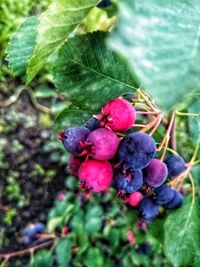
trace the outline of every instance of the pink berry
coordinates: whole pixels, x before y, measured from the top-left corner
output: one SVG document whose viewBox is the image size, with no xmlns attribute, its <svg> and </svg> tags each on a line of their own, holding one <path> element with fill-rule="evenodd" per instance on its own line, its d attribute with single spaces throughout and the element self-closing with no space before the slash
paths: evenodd
<svg viewBox="0 0 200 267">
<path fill-rule="evenodd" d="M 97 129 L 91 133 L 90 133 L 85 142 L 82 143 L 83 147 L 85 147 L 85 150 L 83 151 L 83 155 L 84 153 L 95 159 L 100 160 L 108 160 L 114 157 L 117 151 L 118 146 L 119 144 L 119 140 L 116 134 L 113 132 L 107 129 L 103 128 L 98 128 L 100 129 Z"/>
<path fill-rule="evenodd" d="M 73 156 L 75 155 L 70 155 L 70 157 L 68 167 L 70 171 L 70 173 L 76 177 L 78 177 L 79 168 L 83 161 L 83 159 L 79 157 Z"/>
<path fill-rule="evenodd" d="M 131 245 L 135 245 L 136 243 L 136 238 L 133 232 L 132 231 L 128 231 L 127 233 L 127 237 Z"/>
<path fill-rule="evenodd" d="M 86 187 L 90 189 L 94 192 L 97 192 L 106 191 L 109 187 L 112 181 L 113 174 L 113 170 L 111 164 L 107 161 L 99 161 L 91 159 L 87 160 L 81 164 L 79 171 L 79 175 L 80 181 L 84 183 Z"/>
<path fill-rule="evenodd" d="M 136 117 L 136 112 L 133 106 L 126 100 L 121 98 L 117 98 L 110 101 L 102 108 L 102 115 L 100 116 L 101 122 L 101 126 L 104 126 L 115 131 L 122 131 L 127 130 L 132 127 L 135 121 Z"/>
<path fill-rule="evenodd" d="M 130 205 L 134 207 L 138 206 L 143 197 L 143 195 L 139 192 L 135 192 L 131 194 L 130 194 L 127 200 L 127 201 Z"/>
</svg>

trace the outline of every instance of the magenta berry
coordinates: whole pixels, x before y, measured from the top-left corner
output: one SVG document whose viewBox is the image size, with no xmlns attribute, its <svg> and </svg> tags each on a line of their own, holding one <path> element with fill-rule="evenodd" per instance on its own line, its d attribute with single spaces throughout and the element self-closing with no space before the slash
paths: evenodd
<svg viewBox="0 0 200 267">
<path fill-rule="evenodd" d="M 167 167 L 165 163 L 160 160 L 156 159 L 152 159 L 147 167 L 143 170 L 143 174 L 144 182 L 148 185 L 152 187 L 157 187 L 164 183 L 165 179 L 166 180 L 168 173 Z"/>
<path fill-rule="evenodd" d="M 107 129 L 103 128 L 98 128 L 100 129 L 97 129 L 91 133 L 90 133 L 85 142 L 82 144 L 85 149 L 83 152 L 84 155 L 84 153 L 95 159 L 100 160 L 108 160 L 114 157 L 117 151 L 119 143 L 119 139 L 115 133 Z"/>
<path fill-rule="evenodd" d="M 89 159 L 87 160 L 81 164 L 79 171 L 79 175 L 80 181 L 84 183 L 87 188 L 92 190 L 93 192 L 97 192 L 106 191 L 109 187 L 112 181 L 113 174 L 113 170 L 111 164 L 107 161 L 98 161 L 93 159 Z"/>
<path fill-rule="evenodd" d="M 131 194 L 130 194 L 126 201 L 130 204 L 129 205 L 133 206 L 134 207 L 138 206 L 143 197 L 142 193 L 140 192 L 135 192 Z"/>
<path fill-rule="evenodd" d="M 77 157 L 73 155 L 70 155 L 70 157 L 68 167 L 70 171 L 70 173 L 76 177 L 78 177 L 78 174 L 81 163 L 82 165 L 83 159 L 81 157 Z"/>
<path fill-rule="evenodd" d="M 132 127 L 135 121 L 136 117 L 136 112 L 133 106 L 126 100 L 121 98 L 117 98 L 110 101 L 102 108 L 102 114 L 103 115 L 99 116 L 101 121 L 101 126 L 104 126 L 115 131 L 122 131 L 127 130 Z"/>
</svg>

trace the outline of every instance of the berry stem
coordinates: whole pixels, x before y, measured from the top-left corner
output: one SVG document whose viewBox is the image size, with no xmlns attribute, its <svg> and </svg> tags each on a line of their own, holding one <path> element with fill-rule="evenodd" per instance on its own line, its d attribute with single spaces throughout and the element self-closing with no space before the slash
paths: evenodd
<svg viewBox="0 0 200 267">
<path fill-rule="evenodd" d="M 157 115 L 161 113 L 160 111 L 136 111 L 137 114 L 146 115 Z"/>
<path fill-rule="evenodd" d="M 142 97 L 148 106 L 154 111 L 158 112 L 159 111 L 152 103 L 149 99 L 141 89 L 138 89 L 137 91 Z"/>
<path fill-rule="evenodd" d="M 159 117 L 158 117 L 149 123 L 141 130 L 139 131 L 145 133 L 146 132 L 150 129 L 156 125 L 159 120 Z"/>
<path fill-rule="evenodd" d="M 166 133 L 161 143 L 157 149 L 157 151 L 161 151 L 163 147 L 168 140 L 169 138 L 170 140 L 170 132 L 171 132 L 175 117 L 175 112 L 172 112 L 172 114 L 170 120 L 169 125 L 167 129 Z"/>
<path fill-rule="evenodd" d="M 37 245 L 33 247 L 26 249 L 14 252 L 2 254 L 0 254 L 0 259 L 3 258 L 4 258 L 8 260 L 13 257 L 22 256 L 26 254 L 28 254 L 37 250 L 42 248 L 47 247 L 53 243 L 57 239 L 55 238 L 53 239 L 48 241 L 42 244 Z"/>
<path fill-rule="evenodd" d="M 142 124 L 134 124 L 133 127 L 146 127 L 146 125 Z"/>
<path fill-rule="evenodd" d="M 157 122 L 150 133 L 148 134 L 151 136 L 155 133 L 160 124 L 162 120 L 164 115 L 162 113 L 159 117 L 159 120 L 158 118 Z"/>
<path fill-rule="evenodd" d="M 189 176 L 192 188 L 192 202 L 193 204 L 195 200 L 196 190 L 195 186 L 194 179 L 191 173 L 189 173 Z"/>
<path fill-rule="evenodd" d="M 176 111 L 176 115 L 181 116 L 189 116 L 193 117 L 191 116 L 198 117 L 200 116 L 200 114 L 196 113 L 189 113 Z"/>
<path fill-rule="evenodd" d="M 160 160 L 163 161 L 168 147 L 169 141 L 169 139 L 167 139 L 165 143 L 164 147 Z"/>
<path fill-rule="evenodd" d="M 192 157 L 190 161 L 190 164 L 193 165 L 193 163 L 194 163 L 198 153 L 200 146 L 200 137 L 196 146 Z"/>
<path fill-rule="evenodd" d="M 172 149 L 175 150 L 176 150 L 176 118 L 175 116 L 174 120 L 170 134 L 170 144 Z"/>
</svg>

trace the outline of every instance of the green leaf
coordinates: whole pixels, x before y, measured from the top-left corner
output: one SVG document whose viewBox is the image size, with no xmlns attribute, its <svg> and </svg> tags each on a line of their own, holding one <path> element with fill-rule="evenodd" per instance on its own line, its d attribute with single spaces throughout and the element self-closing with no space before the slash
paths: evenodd
<svg viewBox="0 0 200 267">
<path fill-rule="evenodd" d="M 184 266 L 189 266 L 194 259 L 199 249 L 200 239 L 200 225 L 199 221 L 200 211 L 199 206 L 194 200 L 188 199 L 186 203 L 185 202 L 181 208 L 171 212 L 166 221 L 164 225 L 165 235 L 164 246 L 165 254 L 173 264 L 175 267 Z"/>
<path fill-rule="evenodd" d="M 184 1 L 180 0 L 174 1 L 152 0 L 146 1 L 134 0 L 122 0 L 120 7 L 120 15 L 118 27 L 109 40 L 109 44 L 113 49 L 117 51 L 126 58 L 133 71 L 141 81 L 141 86 L 145 88 L 152 96 L 158 105 L 163 109 L 171 109 L 178 104 L 186 100 L 189 94 L 195 95 L 196 92 L 200 90 L 200 55 L 199 28 L 200 20 L 199 13 L 200 3 L 198 0 L 190 1 Z"/>
<path fill-rule="evenodd" d="M 6 59 L 9 61 L 9 65 L 15 75 L 21 75 L 25 74 L 27 65 L 29 60 L 33 53 L 36 41 L 37 29 L 38 21 L 38 17 L 34 16 L 27 18 L 25 21 L 20 27 L 13 35 L 11 39 L 7 48 L 7 55 Z"/>
<path fill-rule="evenodd" d="M 59 241 L 56 247 L 56 254 L 59 265 L 59 267 L 64 267 L 68 266 L 68 263 L 70 259 L 71 255 L 71 242 L 67 239 L 63 239 Z"/>
<path fill-rule="evenodd" d="M 77 125 L 83 124 L 92 114 L 92 112 L 89 113 L 89 112 L 78 108 L 73 106 L 74 105 L 71 105 L 65 109 L 60 113 L 56 119 L 54 127 L 54 133 L 55 135 L 60 131 L 66 128 L 71 127 Z"/>
<path fill-rule="evenodd" d="M 200 136 L 200 98 L 198 98 L 189 105 L 188 111 L 191 113 L 195 113 L 199 114 L 199 116 L 195 117 L 190 117 L 188 118 L 189 124 L 189 135 L 192 140 L 196 143 L 199 141 Z"/>
<path fill-rule="evenodd" d="M 134 91 L 135 87 L 134 86 L 135 82 L 125 64 L 120 57 L 106 48 L 104 41 L 106 34 L 98 32 L 82 36 L 78 36 L 68 41 L 59 52 L 57 63 L 54 72 L 54 79 L 60 93 L 64 95 L 74 105 L 84 110 L 95 111 L 93 112 L 99 111 L 102 105 L 108 100 L 112 98 L 117 97 L 121 94 L 128 91 Z"/>
<path fill-rule="evenodd" d="M 42 13 L 39 19 L 38 33 L 36 42 L 37 42 L 36 48 L 34 54 L 29 63 L 27 71 L 28 77 L 27 82 L 30 82 L 34 78 L 37 73 L 43 66 L 46 62 L 48 57 L 54 52 L 67 40 L 69 36 L 79 23 L 83 20 L 93 7 L 98 4 L 99 0 L 62 0 L 55 0 L 50 6 L 48 10 Z"/>
<path fill-rule="evenodd" d="M 29 265 L 29 267 L 47 267 L 51 266 L 52 257 L 51 252 L 52 251 L 44 250 L 40 250 L 42 251 L 38 251 L 35 255 L 32 262 Z"/>
<path fill-rule="evenodd" d="M 104 255 L 102 254 L 102 250 L 98 249 L 100 248 L 95 247 L 94 248 L 90 248 L 87 253 L 86 258 L 86 266 L 91 267 L 102 267 L 104 264 Z"/>
<path fill-rule="evenodd" d="M 85 226 L 86 230 L 89 234 L 93 234 L 99 231 L 102 225 L 103 213 L 103 211 L 101 207 L 96 205 L 97 206 L 90 207 L 89 205 L 88 210 L 86 216 L 86 221 Z"/>
</svg>

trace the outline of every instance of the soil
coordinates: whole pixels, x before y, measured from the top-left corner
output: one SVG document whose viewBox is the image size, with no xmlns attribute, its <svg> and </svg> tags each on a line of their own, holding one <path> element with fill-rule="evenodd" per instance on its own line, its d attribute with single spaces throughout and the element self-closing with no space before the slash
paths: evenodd
<svg viewBox="0 0 200 267">
<path fill-rule="evenodd" d="M 28 223 L 38 222 L 46 223 L 49 209 L 53 206 L 53 202 L 58 192 L 63 189 L 66 176 L 66 166 L 56 161 L 52 161 L 52 153 L 60 153 L 57 148 L 52 147 L 49 151 L 45 151 L 44 146 L 50 142 L 51 138 L 51 128 L 45 128 L 39 125 L 39 113 L 32 105 L 26 92 L 24 92 L 15 104 L 1 110 L 1 123 L 0 140 L 4 142 L 1 152 L 4 155 L 0 159 L 1 163 L 0 168 L 0 230 L 2 238 L 0 245 L 0 253 L 6 253 L 16 251 L 24 248 L 21 240 L 22 236 L 23 230 Z M 11 260 L 8 266 L 24 266 L 29 256 L 19 259 L 15 258 Z M 20 195 L 14 192 L 8 193 L 8 184 L 12 182 L 13 178 L 20 189 Z M 9 224 L 5 222 L 5 217 L 6 213 L 9 208 L 16 209 L 16 214 Z"/>
</svg>

